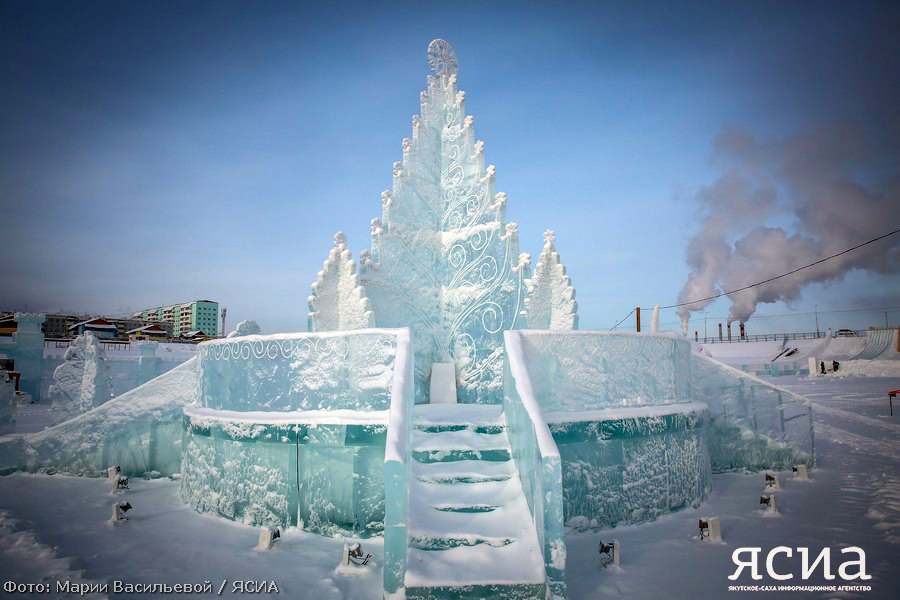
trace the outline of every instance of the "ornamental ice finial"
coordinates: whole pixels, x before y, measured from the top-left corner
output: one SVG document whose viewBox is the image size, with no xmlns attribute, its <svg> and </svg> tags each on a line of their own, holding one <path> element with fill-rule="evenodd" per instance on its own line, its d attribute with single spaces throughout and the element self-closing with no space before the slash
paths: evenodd
<svg viewBox="0 0 900 600">
<path fill-rule="evenodd" d="M 345 245 L 347 241 L 347 237 L 345 233 L 338 231 L 334 236 L 334 245 L 336 246 Z"/>
<path fill-rule="evenodd" d="M 544 238 L 545 244 L 551 244 L 554 242 L 555 238 L 555 232 L 549 229 L 544 232 L 543 236 Z"/>
<path fill-rule="evenodd" d="M 455 52 L 448 42 L 442 39 L 435 39 L 430 42 L 427 53 L 428 61 L 433 72 L 437 75 L 441 74 L 450 75 L 456 74 L 458 70 L 458 64 Z"/>
</svg>

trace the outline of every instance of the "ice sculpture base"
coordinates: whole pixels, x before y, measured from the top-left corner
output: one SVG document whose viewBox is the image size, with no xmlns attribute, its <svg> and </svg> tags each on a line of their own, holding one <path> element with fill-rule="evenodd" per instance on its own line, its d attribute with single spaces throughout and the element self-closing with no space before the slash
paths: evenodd
<svg viewBox="0 0 900 600">
<path fill-rule="evenodd" d="M 705 403 L 684 403 L 658 406 L 578 412 L 547 413 L 546 418 L 561 456 L 565 524 L 572 529 L 598 529 L 653 520 L 669 512 L 697 506 L 706 499 L 710 490 L 710 465 L 704 430 L 708 409 Z"/>
<path fill-rule="evenodd" d="M 387 411 L 368 412 L 347 410 L 273 413 L 222 411 L 188 407 L 184 412 L 181 492 L 184 500 L 198 512 L 213 514 L 254 526 L 281 527 L 295 526 L 325 536 L 346 535 L 365 537 L 381 533 L 384 526 L 384 451 L 387 426 Z"/>
</svg>

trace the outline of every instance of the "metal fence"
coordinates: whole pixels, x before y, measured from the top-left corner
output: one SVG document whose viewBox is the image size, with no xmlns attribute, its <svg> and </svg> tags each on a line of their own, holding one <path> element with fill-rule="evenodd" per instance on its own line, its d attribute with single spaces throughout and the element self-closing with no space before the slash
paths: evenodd
<svg viewBox="0 0 900 600">
<path fill-rule="evenodd" d="M 724 343 L 734 343 L 751 342 L 816 339 L 828 337 L 828 332 L 793 332 L 791 333 L 763 334 L 739 336 L 734 334 L 730 337 L 724 333 L 722 337 L 716 336 L 702 337 L 695 337 L 694 341 L 705 344 Z M 853 333 L 858 336 L 864 336 L 867 330 L 855 330 Z"/>
</svg>

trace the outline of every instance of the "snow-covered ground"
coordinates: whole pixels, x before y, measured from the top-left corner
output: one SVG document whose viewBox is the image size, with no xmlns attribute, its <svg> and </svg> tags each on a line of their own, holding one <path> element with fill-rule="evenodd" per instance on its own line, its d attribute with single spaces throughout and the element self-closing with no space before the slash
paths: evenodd
<svg viewBox="0 0 900 600">
<path fill-rule="evenodd" d="M 713 476 L 713 492 L 703 507 L 676 513 L 649 524 L 622 527 L 596 533 L 569 533 L 567 575 L 570 598 L 725 598 L 733 585 L 819 585 L 866 584 L 872 591 L 838 592 L 769 592 L 764 597 L 853 598 L 900 598 L 900 405 L 894 417 L 889 417 L 887 391 L 900 388 L 900 378 L 863 377 L 777 378 L 772 382 L 809 397 L 813 401 L 818 465 L 808 482 L 792 480 L 789 472 L 779 473 L 783 489 L 775 493 L 781 515 L 763 516 L 758 500 L 763 490 L 763 474 L 726 474 Z M 284 598 L 376 598 L 381 596 L 382 540 L 360 540 L 365 551 L 374 554 L 377 567 L 348 574 L 334 571 L 340 559 L 342 541 L 289 530 L 270 552 L 255 551 L 258 529 L 194 512 L 180 501 L 177 481 L 132 481 L 132 490 L 119 497 L 111 496 L 105 480 L 19 474 L 0 478 L 0 582 L 36 583 L 64 581 L 94 583 L 213 583 L 213 595 L 224 580 L 228 596 L 236 580 L 275 581 Z M 797 547 L 806 547 L 813 558 L 825 547 L 832 547 L 832 573 L 846 558 L 839 551 L 850 545 L 864 549 L 870 581 L 822 581 L 820 565 L 813 578 L 802 582 Z M 727 579 L 735 570 L 731 555 L 739 547 L 762 547 L 759 563 L 763 580 L 752 581 L 746 568 L 737 582 Z M 720 516 L 724 544 L 702 543 L 696 540 L 698 517 Z M 619 570 L 601 568 L 596 545 L 615 539 L 620 540 L 622 566 Z M 772 581 L 765 572 L 765 555 L 777 545 L 793 548 L 792 559 L 780 554 L 773 565 L 777 573 L 794 573 L 793 580 Z M 131 501 L 130 521 L 117 524 L 108 522 L 113 501 Z M 40 408 L 30 408 L 25 428 L 40 428 Z"/>
<path fill-rule="evenodd" d="M 809 397 L 813 403 L 818 467 L 810 473 L 810 482 L 792 481 L 790 472 L 779 473 L 783 490 L 775 492 L 780 515 L 775 517 L 762 516 L 759 500 L 764 488 L 762 475 L 723 474 L 713 476 L 712 495 L 701 508 L 675 513 L 649 524 L 612 529 L 595 534 L 572 534 L 567 537 L 569 593 L 571 598 L 625 597 L 638 598 L 721 598 L 729 596 L 729 585 L 841 585 L 842 580 L 823 581 L 821 568 L 808 581 L 802 581 L 798 547 L 807 547 L 813 560 L 825 546 L 832 548 L 832 574 L 844 560 L 839 549 L 855 545 L 865 550 L 870 580 L 845 583 L 870 585 L 868 592 L 767 592 L 764 597 L 900 598 L 900 419 L 900 410 L 889 418 L 887 391 L 900 388 L 900 378 L 819 378 L 779 377 L 772 382 Z M 759 563 L 763 580 L 752 581 L 746 568 L 737 581 L 727 579 L 736 570 L 731 554 L 739 547 L 762 547 Z M 724 545 L 703 543 L 696 541 L 698 517 L 720 516 Z M 621 542 L 621 570 L 600 569 L 597 549 L 598 541 L 608 542 L 614 538 Z M 792 559 L 780 554 L 774 563 L 776 573 L 794 573 L 792 580 L 774 581 L 765 572 L 765 556 L 778 545 L 793 548 Z"/>
<path fill-rule="evenodd" d="M 343 541 L 309 534 L 295 529 L 283 533 L 270 552 L 255 551 L 259 529 L 195 512 L 181 501 L 176 480 L 130 481 L 130 491 L 114 497 L 104 479 L 17 474 L 0 478 L 0 587 L 9 580 L 19 583 L 51 583 L 53 591 L 40 597 L 61 597 L 56 592 L 56 582 L 109 583 L 109 598 L 130 596 L 112 594 L 114 580 L 132 584 L 174 583 L 212 584 L 213 594 L 190 594 L 194 597 L 213 597 L 225 580 L 224 596 L 233 596 L 234 582 L 245 581 L 276 583 L 279 593 L 251 594 L 256 597 L 309 598 L 381 598 L 382 539 L 360 540 L 363 550 L 374 555 L 375 566 L 336 571 L 341 559 Z M 113 502 L 132 503 L 127 522 L 110 522 Z M 137 597 L 155 598 L 164 596 L 150 592 Z"/>
</svg>

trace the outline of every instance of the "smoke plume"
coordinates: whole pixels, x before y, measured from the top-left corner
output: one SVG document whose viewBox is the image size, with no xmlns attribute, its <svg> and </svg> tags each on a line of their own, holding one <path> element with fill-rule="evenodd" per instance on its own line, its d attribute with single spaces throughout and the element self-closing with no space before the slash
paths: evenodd
<svg viewBox="0 0 900 600">
<path fill-rule="evenodd" d="M 679 303 L 703 298 L 758 282 L 830 256 L 900 227 L 900 175 L 897 153 L 881 147 L 859 128 L 846 123 L 814 126 L 791 137 L 763 143 L 743 129 L 728 128 L 714 139 L 713 162 L 723 171 L 718 180 L 696 192 L 702 216 L 700 231 L 689 241 L 686 259 L 692 271 L 679 295 Z M 799 300 L 803 287 L 814 282 L 840 281 L 848 271 L 858 269 L 884 274 L 900 273 L 900 234 L 896 235 L 789 276 L 731 295 L 730 320 L 746 321 L 754 313 L 759 303 Z M 691 313 L 703 310 L 712 300 L 678 307 L 684 332 Z M 789 229 L 768 225 L 790 223 Z"/>
</svg>

